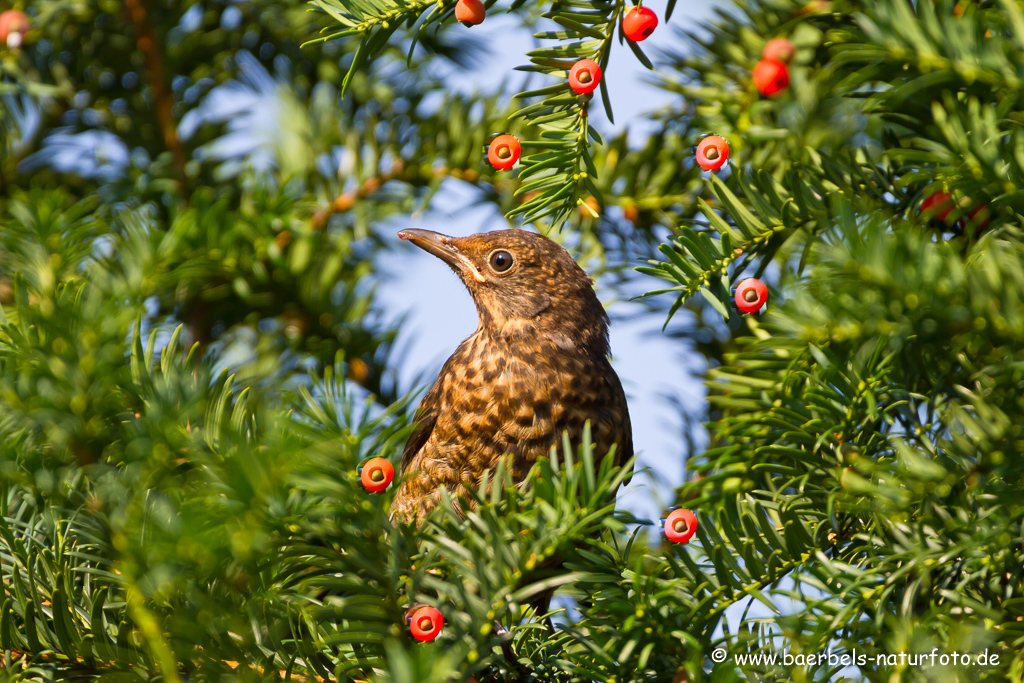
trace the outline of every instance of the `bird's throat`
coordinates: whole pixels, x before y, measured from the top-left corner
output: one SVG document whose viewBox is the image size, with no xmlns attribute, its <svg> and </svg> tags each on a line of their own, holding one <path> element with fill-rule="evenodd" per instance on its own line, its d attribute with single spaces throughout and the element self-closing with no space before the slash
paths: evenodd
<svg viewBox="0 0 1024 683">
<path fill-rule="evenodd" d="M 547 353 L 585 357 L 600 357 L 608 354 L 607 333 L 597 325 L 584 328 L 570 324 L 558 324 L 567 321 L 547 320 L 545 316 L 531 318 L 506 318 L 499 324 L 484 325 L 482 320 L 476 334 L 483 343 L 512 351 L 524 346 L 533 349 L 542 349 Z"/>
</svg>

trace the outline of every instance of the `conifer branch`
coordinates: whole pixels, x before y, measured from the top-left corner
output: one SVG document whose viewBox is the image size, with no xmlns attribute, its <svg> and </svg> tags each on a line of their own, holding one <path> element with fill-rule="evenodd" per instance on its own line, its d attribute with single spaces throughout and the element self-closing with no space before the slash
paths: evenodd
<svg viewBox="0 0 1024 683">
<path fill-rule="evenodd" d="M 601 136 L 590 126 L 588 112 L 592 94 L 576 95 L 566 80 L 556 84 L 521 93 L 516 97 L 521 100 L 543 97 L 540 102 L 524 105 L 511 118 L 522 118 L 534 124 L 541 131 L 538 139 L 522 141 L 523 148 L 536 150 L 522 158 L 521 183 L 516 195 L 530 195 L 529 199 L 509 213 L 509 217 L 522 216 L 525 221 L 545 220 L 551 227 L 558 228 L 577 210 L 587 210 L 596 217 L 593 210 L 585 201 L 584 195 L 593 195 L 599 206 L 607 203 L 597 184 L 597 172 L 590 150 L 591 142 L 602 143 Z M 532 64 L 517 69 L 549 75 L 562 79 L 575 62 L 581 59 L 591 59 L 606 70 L 613 37 L 624 8 L 623 0 L 590 0 L 584 3 L 574 4 L 559 1 L 543 16 L 562 26 L 566 30 L 534 34 L 538 40 L 560 40 L 559 46 L 539 48 L 528 53 Z M 602 79 L 599 88 L 609 119 L 613 117 L 606 80 Z"/>
<path fill-rule="evenodd" d="M 413 38 L 409 51 L 409 60 L 422 33 L 432 25 L 439 26 L 453 15 L 456 0 L 361 0 L 355 3 L 338 0 L 309 0 L 345 28 L 308 42 L 303 45 L 351 36 L 360 36 L 360 42 L 342 84 L 342 95 L 346 93 L 355 74 L 384 49 L 391 36 L 404 24 L 407 30 L 413 31 Z M 492 6 L 496 0 L 487 0 L 485 6 Z"/>
<path fill-rule="evenodd" d="M 486 175 L 482 174 L 474 168 L 450 168 L 446 166 L 432 167 L 427 169 L 408 167 L 402 161 L 393 163 L 389 170 L 370 177 L 364 180 L 355 188 L 340 194 L 314 214 L 311 220 L 314 228 L 322 228 L 333 214 L 349 212 L 357 201 L 367 198 L 389 182 L 397 180 L 418 185 L 431 183 L 437 180 L 448 177 L 474 184 L 479 184 L 491 179 Z M 504 183 L 498 181 L 494 184 L 500 188 Z"/>
</svg>

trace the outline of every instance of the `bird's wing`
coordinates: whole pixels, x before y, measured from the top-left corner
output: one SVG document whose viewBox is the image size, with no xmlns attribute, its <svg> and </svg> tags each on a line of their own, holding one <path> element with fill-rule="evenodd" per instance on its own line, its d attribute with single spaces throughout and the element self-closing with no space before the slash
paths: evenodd
<svg viewBox="0 0 1024 683">
<path fill-rule="evenodd" d="M 399 474 L 405 474 L 415 456 L 425 445 L 436 425 L 441 408 L 441 399 L 446 378 L 449 375 L 470 341 L 468 338 L 444 364 L 435 383 L 422 400 L 417 410 L 415 421 L 417 425 L 406 444 L 401 461 Z"/>
<path fill-rule="evenodd" d="M 441 389 L 448 365 L 447 363 L 433 386 L 423 399 L 416 412 L 415 421 L 417 425 L 407 442 L 402 457 L 400 467 L 400 474 L 405 474 L 415 456 L 426 443 L 436 424 L 440 408 Z"/>
<path fill-rule="evenodd" d="M 609 363 L 609 372 L 605 373 L 606 380 L 609 384 L 616 404 L 622 410 L 618 411 L 623 417 L 622 431 L 622 440 L 617 449 L 616 456 L 616 465 L 621 466 L 634 456 L 634 451 L 631 425 L 626 397 L 620 381 L 616 373 L 611 369 Z M 627 485 L 632 477 L 633 469 L 632 466 L 623 481 Z"/>
</svg>

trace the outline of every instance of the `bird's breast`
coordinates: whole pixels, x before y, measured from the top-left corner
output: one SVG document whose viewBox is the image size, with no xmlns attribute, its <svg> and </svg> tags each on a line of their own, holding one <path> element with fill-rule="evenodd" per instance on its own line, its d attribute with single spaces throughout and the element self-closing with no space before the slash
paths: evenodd
<svg viewBox="0 0 1024 683">
<path fill-rule="evenodd" d="M 571 442 L 577 443 L 588 420 L 591 424 L 596 457 L 603 458 L 613 443 L 632 451 L 628 412 L 621 386 L 603 353 L 582 354 L 569 338 L 527 338 L 516 344 L 493 340 L 480 332 L 464 342 L 448 362 L 420 409 L 428 418 L 429 432 L 410 457 L 392 511 L 405 521 L 428 511 L 436 504 L 441 487 L 458 497 L 478 488 L 485 474 L 494 472 L 501 460 L 508 455 L 513 481 L 522 482 L 537 458 L 548 455 L 567 433 Z"/>
<path fill-rule="evenodd" d="M 551 446 L 560 442 L 564 430 L 574 439 L 578 437 L 586 420 L 601 420 L 604 382 L 603 368 L 595 367 L 591 360 L 583 356 L 565 353 L 557 343 L 512 349 L 481 342 L 470 346 L 462 362 L 455 364 L 446 382 L 449 388 L 437 426 L 438 446 L 445 460 L 460 479 L 478 480 L 485 470 L 494 467 L 503 455 L 512 456 L 513 477 L 523 479 L 536 458 L 549 454 Z"/>
</svg>

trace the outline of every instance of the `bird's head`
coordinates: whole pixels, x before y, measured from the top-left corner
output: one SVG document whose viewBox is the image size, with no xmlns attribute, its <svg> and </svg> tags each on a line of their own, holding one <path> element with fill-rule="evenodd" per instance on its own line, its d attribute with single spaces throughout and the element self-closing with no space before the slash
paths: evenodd
<svg viewBox="0 0 1024 683">
<path fill-rule="evenodd" d="M 425 230 L 408 229 L 398 232 L 399 236 L 443 260 L 458 274 L 473 298 L 479 313 L 481 327 L 493 335 L 508 338 L 548 335 L 560 346 L 572 345 L 589 352 L 607 353 L 607 316 L 594 291 L 592 280 L 562 246 L 546 237 L 520 229 L 502 230 L 456 238 Z"/>
</svg>

